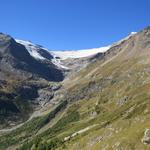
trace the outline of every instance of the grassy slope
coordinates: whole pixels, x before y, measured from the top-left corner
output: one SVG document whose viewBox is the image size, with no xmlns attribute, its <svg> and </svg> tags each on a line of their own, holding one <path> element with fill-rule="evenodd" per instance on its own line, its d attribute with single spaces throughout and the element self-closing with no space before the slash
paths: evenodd
<svg viewBox="0 0 150 150">
<path fill-rule="evenodd" d="M 122 49 L 121 53 L 116 57 L 109 62 L 104 65 L 99 61 L 95 63 L 90 66 L 85 70 L 81 71 L 79 76 L 72 80 L 74 86 L 68 89 L 73 93 L 80 91 L 80 94 L 85 92 L 83 90 L 91 87 L 91 84 L 99 84 L 101 87 L 99 91 L 94 90 L 89 94 L 87 91 L 87 97 L 78 103 L 79 109 L 77 110 L 81 113 L 82 122 L 77 123 L 77 125 L 74 125 L 74 129 L 78 126 L 85 123 L 87 127 L 88 126 L 94 124 L 100 124 L 89 131 L 77 136 L 70 141 L 66 143 L 67 147 L 64 149 L 83 149 L 88 150 L 111 149 L 138 149 L 143 150 L 150 149 L 150 145 L 145 145 L 141 142 L 144 132 L 146 128 L 150 128 L 150 91 L 150 77 L 149 66 L 150 62 L 149 57 L 149 47 L 140 43 L 149 39 L 149 31 L 142 42 L 141 36 L 145 33 L 141 33 L 130 39 L 127 44 L 125 42 L 125 49 Z M 90 115 L 95 111 L 99 114 L 95 116 Z M 136 42 L 137 40 L 139 45 L 133 46 L 133 42 Z M 80 84 L 77 83 L 78 80 Z"/>
<path fill-rule="evenodd" d="M 62 102 L 52 110 L 50 110 L 50 112 L 45 115 L 38 117 L 33 118 L 33 119 L 27 122 L 22 126 L 15 130 L 9 133 L 4 134 L 0 136 L 0 148 L 1 150 L 5 149 L 4 150 L 8 147 L 12 145 L 19 145 L 25 142 L 26 141 L 30 140 L 35 136 L 39 129 L 40 129 L 47 124 L 56 116 L 58 112 L 64 109 L 65 109 L 66 105 L 67 105 L 67 101 L 62 101 Z"/>
</svg>

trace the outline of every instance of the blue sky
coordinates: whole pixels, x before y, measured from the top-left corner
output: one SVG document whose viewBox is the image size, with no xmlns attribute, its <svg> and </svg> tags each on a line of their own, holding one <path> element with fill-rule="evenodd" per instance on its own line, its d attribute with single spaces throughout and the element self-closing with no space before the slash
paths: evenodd
<svg viewBox="0 0 150 150">
<path fill-rule="evenodd" d="M 0 32 L 8 33 L 9 34 L 16 38 L 26 40 L 31 40 L 31 41 L 42 45 L 50 49 L 57 50 L 79 49 L 92 48 L 98 47 L 105 46 L 113 42 L 117 41 L 126 36 L 133 31 L 138 31 L 147 26 L 150 25 L 150 0 L 0 0 Z"/>
</svg>

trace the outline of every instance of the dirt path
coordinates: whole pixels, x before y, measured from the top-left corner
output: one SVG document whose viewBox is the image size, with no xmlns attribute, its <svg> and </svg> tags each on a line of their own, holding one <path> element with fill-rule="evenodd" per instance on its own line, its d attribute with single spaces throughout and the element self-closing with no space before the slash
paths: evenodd
<svg viewBox="0 0 150 150">
<path fill-rule="evenodd" d="M 90 126 L 89 126 L 76 132 L 71 135 L 64 138 L 64 141 L 67 141 L 74 137 L 83 133 L 93 128 L 98 125 L 100 124 L 95 124 Z"/>
</svg>

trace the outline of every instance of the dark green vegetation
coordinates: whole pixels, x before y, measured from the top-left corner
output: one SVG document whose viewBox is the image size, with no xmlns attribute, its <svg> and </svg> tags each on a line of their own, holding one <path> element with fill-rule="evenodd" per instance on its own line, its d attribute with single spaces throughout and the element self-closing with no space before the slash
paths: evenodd
<svg viewBox="0 0 150 150">
<path fill-rule="evenodd" d="M 17 129 L 13 131 L 9 134 L 2 135 L 0 139 L 0 149 L 6 149 L 8 146 L 19 143 L 20 141 L 21 143 L 25 140 L 26 141 L 27 139 L 31 139 L 31 136 L 36 134 L 39 129 L 41 128 L 54 118 L 57 113 L 62 110 L 66 108 L 67 103 L 68 102 L 64 101 L 60 103 L 56 108 L 46 115 L 41 117 L 37 117 L 32 119 L 24 124 L 24 125 Z"/>
<path fill-rule="evenodd" d="M 59 134 L 63 131 L 68 129 L 70 126 L 69 124 L 71 123 L 79 120 L 79 114 L 78 112 L 74 110 L 75 111 L 69 112 L 68 112 L 66 116 L 61 119 L 51 128 L 34 138 L 35 139 L 29 142 L 24 143 L 22 147 L 17 150 L 31 149 L 31 147 L 34 147 L 35 150 L 49 150 L 54 149 L 58 147 L 63 145 L 63 147 L 65 147 L 64 142 L 62 138 L 55 138 L 55 136 Z"/>
<path fill-rule="evenodd" d="M 7 92 L 5 88 L 1 89 L 0 94 L 0 125 L 1 129 L 4 126 L 9 126 L 9 123 L 7 124 L 8 121 L 11 121 L 13 123 L 17 122 L 18 120 L 21 121 L 25 121 L 29 116 L 29 115 L 32 111 L 32 106 L 29 102 L 29 101 L 25 99 L 26 98 L 20 95 L 21 91 L 19 94 L 15 89 L 11 89 L 11 91 Z"/>
</svg>

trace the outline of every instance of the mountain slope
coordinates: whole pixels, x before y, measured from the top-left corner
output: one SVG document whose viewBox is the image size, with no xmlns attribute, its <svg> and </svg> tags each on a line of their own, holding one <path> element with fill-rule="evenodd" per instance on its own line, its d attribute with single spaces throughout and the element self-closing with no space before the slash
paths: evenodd
<svg viewBox="0 0 150 150">
<path fill-rule="evenodd" d="M 112 47 L 99 59 L 95 61 L 82 70 L 75 76 L 68 80 L 64 81 L 64 85 L 65 91 L 63 99 L 67 100 L 69 102 L 70 106 L 63 117 L 54 125 L 38 136 L 39 140 L 39 143 L 34 142 L 34 140 L 29 142 L 28 144 L 24 144 L 24 147 L 28 146 L 30 150 L 30 143 L 34 148 L 35 144 L 44 149 L 48 146 L 50 150 L 52 145 L 56 149 L 71 149 L 75 150 L 80 149 L 91 150 L 108 149 L 106 150 L 115 149 L 130 149 L 135 150 L 140 149 L 149 150 L 150 146 L 148 140 L 149 135 L 145 133 L 150 127 L 150 104 L 149 99 L 150 97 L 149 92 L 150 88 L 149 83 L 150 79 L 149 72 L 150 38 L 150 27 L 147 28 L 119 44 Z M 147 137 L 147 142 L 144 136 L 144 132 Z"/>
<path fill-rule="evenodd" d="M 150 149 L 150 145 L 142 143 L 143 136 L 145 131 L 150 128 L 150 104 L 149 99 L 150 97 L 149 92 L 150 88 L 149 83 L 150 80 L 149 75 L 149 67 L 150 63 L 149 59 L 150 53 L 150 29 L 149 27 L 133 36 L 116 47 L 116 46 L 113 47 L 105 53 L 103 59 L 98 60 L 94 63 L 89 65 L 86 69 L 82 70 L 76 77 L 71 79 L 71 85 L 70 82 L 66 83 L 66 86 L 68 90 L 68 97 L 70 101 L 74 101 L 78 108 L 78 111 L 83 119 L 79 123 L 74 125 L 74 131 L 70 135 L 85 128 L 95 125 L 95 126 L 84 133 L 76 136 L 66 143 L 67 147 L 66 149 L 94 149 L 92 150 L 101 149 L 134 149 L 132 150 L 142 149 L 146 150 Z M 83 127 L 77 129 L 79 125 Z"/>
<path fill-rule="evenodd" d="M 29 116 L 30 113 L 33 112 L 35 106 L 39 103 L 39 98 L 37 101 L 36 98 L 42 96 L 44 96 L 43 92 L 38 93 L 40 92 L 38 91 L 42 89 L 48 87 L 50 91 L 46 90 L 45 89 L 45 94 L 47 94 L 47 98 L 43 99 L 43 103 L 46 101 L 50 100 L 50 97 L 52 97 L 53 93 L 50 86 L 52 83 L 49 82 L 59 82 L 63 80 L 64 76 L 62 70 L 61 70 L 51 62 L 49 61 L 42 61 L 34 59 L 28 52 L 26 48 L 22 45 L 17 43 L 16 42 L 13 38 L 8 35 L 1 33 L 0 34 L 0 88 L 1 86 L 0 93 L 0 128 L 7 125 L 13 125 L 17 123 L 18 121 L 22 121 L 26 120 Z"/>
<path fill-rule="evenodd" d="M 14 39 L 7 35 L 2 34 L 0 35 L 1 49 L 0 53 L 1 61 L 1 69 L 4 70 L 12 72 L 13 73 L 14 71 L 16 76 L 17 74 L 18 73 L 23 74 L 23 71 L 27 72 L 27 74 L 32 74 L 36 76 L 36 75 L 45 79 L 55 81 L 53 80 L 60 81 L 63 79 L 63 76 L 60 70 L 57 69 L 52 63 L 48 62 L 48 63 L 46 62 L 44 63 L 36 60 L 32 57 L 30 55 L 23 45 L 16 43 Z M 20 72 L 16 72 L 17 69 L 21 71 Z"/>
<path fill-rule="evenodd" d="M 17 42 L 25 46 L 32 57 L 41 61 L 48 60 L 50 61 L 59 68 L 65 71 L 68 76 L 68 71 L 70 72 L 69 75 L 71 75 L 86 67 L 89 64 L 97 59 L 97 57 L 100 57 L 113 46 L 117 45 L 133 36 L 137 32 L 132 32 L 129 35 L 118 42 L 117 42 L 112 45 L 107 46 L 103 47 L 90 49 L 76 50 L 68 50 L 70 51 L 65 50 L 59 51 L 55 51 L 49 50 L 39 45 L 33 43 L 29 41 L 25 41 L 16 39 L 16 43 Z"/>
<path fill-rule="evenodd" d="M 79 71 L 62 82 L 62 86 L 55 94 L 51 101 L 54 105 L 41 116 L 33 118 L 27 122 L 21 127 L 9 133 L 3 134 L 0 138 L 0 148 L 5 149 L 9 148 L 14 149 L 18 148 L 20 150 L 29 150 L 33 149 L 38 150 L 56 149 L 61 150 L 63 149 L 68 150 L 76 150 L 80 149 L 85 150 L 100 150 L 98 149 L 113 150 L 119 149 L 128 150 L 150 150 L 149 139 L 150 119 L 150 93 L 149 95 L 150 87 L 150 73 L 149 69 L 150 63 L 149 59 L 150 55 L 150 26 L 141 31 L 116 44 L 112 45 L 111 48 L 102 54 L 97 54 L 90 58 L 90 64 Z"/>
</svg>

